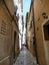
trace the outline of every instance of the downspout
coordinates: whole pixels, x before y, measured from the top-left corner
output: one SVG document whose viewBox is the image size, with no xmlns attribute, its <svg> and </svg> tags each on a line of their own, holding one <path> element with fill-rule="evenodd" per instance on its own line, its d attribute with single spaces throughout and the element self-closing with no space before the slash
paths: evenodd
<svg viewBox="0 0 49 65">
<path fill-rule="evenodd" d="M 34 32 L 34 46 L 36 58 L 37 64 L 39 64 L 38 57 L 37 47 L 36 36 L 35 26 L 35 22 L 34 13 L 34 0 L 33 1 L 33 20 Z"/>
</svg>

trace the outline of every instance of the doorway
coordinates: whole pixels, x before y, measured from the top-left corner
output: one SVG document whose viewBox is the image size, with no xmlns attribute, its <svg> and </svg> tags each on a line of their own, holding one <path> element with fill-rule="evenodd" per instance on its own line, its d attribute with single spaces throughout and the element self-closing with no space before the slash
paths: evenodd
<svg viewBox="0 0 49 65">
<path fill-rule="evenodd" d="M 49 19 L 48 19 L 44 21 L 42 25 L 42 30 L 43 40 L 45 52 L 45 56 L 47 65 L 49 65 L 49 57 L 48 59 L 49 55 Z"/>
<path fill-rule="evenodd" d="M 15 51 L 16 39 L 16 31 L 14 31 L 14 54 L 13 59 L 14 57 L 14 64 L 15 62 L 15 58 L 16 60 L 15 55 Z"/>
</svg>

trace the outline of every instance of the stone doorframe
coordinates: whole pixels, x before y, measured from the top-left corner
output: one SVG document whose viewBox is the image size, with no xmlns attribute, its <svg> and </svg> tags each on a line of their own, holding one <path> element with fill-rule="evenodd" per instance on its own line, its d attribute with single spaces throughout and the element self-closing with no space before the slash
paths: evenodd
<svg viewBox="0 0 49 65">
<path fill-rule="evenodd" d="M 42 31 L 43 41 L 45 54 L 46 61 L 47 65 L 49 65 L 49 61 L 48 50 L 47 44 L 49 40 L 45 40 L 44 36 L 44 32 L 43 27 L 47 22 L 49 20 L 49 16 L 48 19 L 45 19 L 44 22 L 43 22 L 41 27 Z"/>
</svg>

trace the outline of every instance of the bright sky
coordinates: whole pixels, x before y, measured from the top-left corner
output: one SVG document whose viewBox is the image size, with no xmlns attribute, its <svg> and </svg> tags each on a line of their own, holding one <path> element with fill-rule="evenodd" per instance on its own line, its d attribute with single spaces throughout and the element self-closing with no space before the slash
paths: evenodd
<svg viewBox="0 0 49 65">
<path fill-rule="evenodd" d="M 27 12 L 28 12 L 30 8 L 31 0 L 23 0 L 23 11 L 24 21 L 25 23 L 26 13 Z"/>
<path fill-rule="evenodd" d="M 24 21 L 24 25 L 26 24 L 26 13 L 29 12 L 30 8 L 31 0 L 23 0 L 23 11 Z M 27 33 L 26 32 L 25 26 L 24 28 L 24 30 L 23 34 Z M 25 34 L 23 38 L 25 41 Z"/>
<path fill-rule="evenodd" d="M 26 14 L 29 10 L 30 8 L 31 0 L 22 0 L 23 2 L 23 14 L 24 20 L 24 24 L 25 26 L 26 20 Z M 15 6 L 17 4 L 18 7 L 18 0 L 14 0 Z M 25 31 L 26 33 L 26 30 L 24 26 L 24 31 L 23 34 L 25 34 Z M 24 36 L 23 39 L 25 39 L 25 35 L 24 35 Z M 18 10 L 19 12 L 21 11 L 19 10 Z M 21 29 L 21 26 L 20 27 Z"/>
<path fill-rule="evenodd" d="M 24 24 L 26 21 L 26 12 L 28 12 L 30 8 L 31 0 L 22 0 L 23 2 L 23 12 L 24 20 Z M 14 0 L 15 5 L 19 6 L 18 5 L 18 0 Z M 18 11 L 20 11 L 19 9 Z"/>
</svg>

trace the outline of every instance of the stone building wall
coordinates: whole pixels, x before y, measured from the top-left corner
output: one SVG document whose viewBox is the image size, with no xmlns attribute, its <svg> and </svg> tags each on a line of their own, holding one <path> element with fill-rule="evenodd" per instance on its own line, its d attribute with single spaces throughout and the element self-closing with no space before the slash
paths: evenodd
<svg viewBox="0 0 49 65">
<path fill-rule="evenodd" d="M 14 4 L 13 0 L 8 1 L 10 0 L 4 0 L 12 16 L 13 15 L 14 15 L 15 10 L 14 9 Z"/>
<path fill-rule="evenodd" d="M 27 11 L 26 18 L 26 44 L 28 49 L 28 19 L 29 15 L 28 17 L 29 13 Z"/>
<path fill-rule="evenodd" d="M 27 26 L 26 31 L 27 39 L 27 43 L 26 43 L 30 52 L 35 56 L 35 53 L 33 41 L 34 34 L 33 21 L 33 11 L 32 7 L 33 5 L 31 1 L 31 3 L 30 10 L 28 16 L 29 14 L 28 18 L 26 15 L 26 25 L 27 23 L 26 28 Z"/>
<path fill-rule="evenodd" d="M 14 15 L 14 10 L 11 9 L 12 5 L 11 6 L 9 6 L 10 9 L 7 10 L 8 6 L 7 6 L 7 8 L 6 7 L 5 4 L 6 2 L 4 3 L 3 0 L 2 1 L 0 1 L 0 65 L 12 65 L 16 58 L 16 59 L 19 53 L 19 29 L 18 29 L 18 24 L 16 23 L 17 22 L 17 19 L 16 20 L 14 20 L 12 15 Z M 10 1 L 8 0 L 9 2 L 12 2 L 12 0 L 10 0 Z M 16 33 L 16 36 L 15 36 L 14 31 Z M 8 5 L 8 4 L 7 5 Z M 14 5 L 13 5 L 14 6 Z M 9 13 L 10 12 L 10 13 Z"/>
<path fill-rule="evenodd" d="M 16 25 L 15 24 L 14 20 L 12 23 L 12 42 L 13 54 L 13 59 L 16 60 L 18 55 L 19 55 L 19 50 L 20 52 L 19 45 L 19 33 Z M 14 55 L 15 53 L 15 57 L 14 59 Z"/>
<path fill-rule="evenodd" d="M 10 50 L 11 46 L 11 27 L 12 29 L 11 25 L 12 27 L 11 23 L 11 20 L 7 12 L 5 7 L 3 6 L 5 5 L 2 6 L 3 3 L 0 3 L 0 65 L 9 65 L 10 63 L 10 56 L 11 48 Z"/>
<path fill-rule="evenodd" d="M 34 16 L 35 20 L 35 25 L 36 35 L 37 49 L 38 56 L 39 64 L 42 65 L 49 65 L 49 50 L 48 52 L 49 48 L 49 37 L 48 32 L 49 34 L 48 29 L 49 27 L 46 26 L 49 26 L 49 20 L 48 22 L 49 18 L 49 1 L 47 0 L 41 0 L 43 1 L 40 0 L 36 1 L 38 0 L 34 0 L 34 14 L 35 18 Z"/>
</svg>

